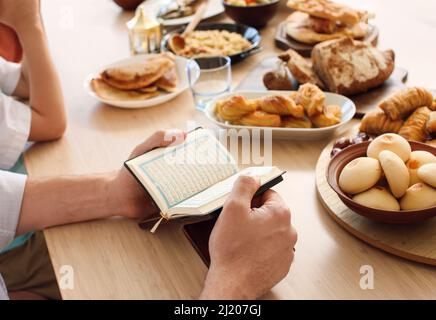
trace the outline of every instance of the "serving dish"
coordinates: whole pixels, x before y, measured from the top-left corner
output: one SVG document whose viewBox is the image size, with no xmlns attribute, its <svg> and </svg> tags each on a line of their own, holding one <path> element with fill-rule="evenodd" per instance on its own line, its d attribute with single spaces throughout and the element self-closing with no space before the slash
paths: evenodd
<svg viewBox="0 0 436 320">
<path fill-rule="evenodd" d="M 222 0 L 209 0 L 208 6 L 204 14 L 203 19 L 211 18 L 220 14 L 224 12 L 224 8 L 222 4 Z M 148 0 L 143 2 L 142 6 L 153 16 L 157 16 L 159 10 L 164 4 L 171 0 L 167 0 L 166 2 L 159 0 Z M 192 16 L 183 17 L 171 19 L 162 19 L 163 26 L 168 27 L 172 27 L 187 24 L 192 20 Z"/>
<path fill-rule="evenodd" d="M 233 5 L 228 3 L 224 0 L 223 3 L 225 13 L 235 21 L 239 23 L 254 27 L 259 28 L 265 27 L 277 12 L 280 0 L 272 0 L 268 3 L 249 6 L 243 6 Z"/>
<path fill-rule="evenodd" d="M 255 28 L 244 25 L 239 24 L 223 23 L 202 23 L 197 26 L 195 30 L 225 30 L 231 32 L 237 33 L 241 35 L 252 44 L 245 50 L 239 53 L 229 56 L 233 64 L 241 61 L 252 54 L 258 51 L 258 47 L 261 41 L 261 37 L 259 33 Z M 181 34 L 185 28 L 183 27 L 174 30 L 164 36 L 162 42 L 161 47 L 161 51 L 171 51 L 168 45 L 169 39 L 175 34 Z"/>
<path fill-rule="evenodd" d="M 134 62 L 142 61 L 150 58 L 156 56 L 156 54 L 148 54 L 146 55 L 138 55 L 130 58 L 124 59 L 103 67 L 87 76 L 84 82 L 84 87 L 87 93 L 99 101 L 106 104 L 122 108 L 139 108 L 150 107 L 161 104 L 173 99 L 189 87 L 189 84 L 186 71 L 188 60 L 182 57 L 176 56 L 175 58 L 175 62 L 179 80 L 177 88 L 174 92 L 166 93 L 162 93 L 155 97 L 143 100 L 110 100 L 99 97 L 94 91 L 91 86 L 91 79 L 98 77 L 102 70 L 110 68 L 122 66 Z M 198 77 L 200 75 L 194 75 L 194 77 Z"/>
<path fill-rule="evenodd" d="M 436 216 L 436 207 L 432 207 L 424 209 L 416 210 L 389 211 L 366 207 L 353 201 L 351 197 L 340 189 L 338 182 L 339 176 L 346 164 L 356 158 L 366 156 L 367 149 L 370 142 L 363 142 L 358 144 L 352 145 L 344 149 L 332 158 L 327 168 L 326 173 L 327 182 L 336 193 L 344 204 L 354 212 L 365 217 L 378 222 L 393 224 L 407 224 L 422 221 Z M 418 150 L 430 152 L 436 156 L 436 148 L 433 147 L 427 144 L 411 141 L 409 142 L 413 152 Z"/>
<path fill-rule="evenodd" d="M 353 118 L 356 110 L 354 103 L 346 97 L 336 94 L 325 92 L 326 97 L 325 104 L 335 104 L 341 106 L 342 116 L 340 124 L 323 128 L 293 128 L 271 127 L 246 126 L 227 123 L 220 121 L 215 114 L 215 105 L 218 100 L 225 99 L 237 95 L 241 95 L 249 99 L 254 99 L 269 95 L 287 95 L 291 94 L 291 91 L 236 91 L 236 92 L 224 94 L 211 100 L 206 106 L 204 112 L 208 119 L 218 126 L 223 128 L 239 130 L 243 129 L 247 130 L 260 130 L 263 134 L 266 130 L 270 130 L 273 138 L 295 140 L 316 140 L 323 139 L 330 136 L 338 129 L 344 125 Z"/>
</svg>

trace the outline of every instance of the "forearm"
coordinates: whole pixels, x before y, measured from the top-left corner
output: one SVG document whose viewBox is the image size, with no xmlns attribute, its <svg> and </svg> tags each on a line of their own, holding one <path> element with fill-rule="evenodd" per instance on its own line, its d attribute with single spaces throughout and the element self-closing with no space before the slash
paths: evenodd
<svg viewBox="0 0 436 320">
<path fill-rule="evenodd" d="M 65 128 L 66 120 L 63 97 L 60 82 L 55 68 L 51 60 L 47 41 L 40 18 L 34 21 L 30 21 L 19 29 L 17 30 L 25 55 L 28 76 L 27 80 L 29 87 L 30 105 L 32 109 L 32 122 L 31 127 L 30 140 L 49 140 L 61 136 Z"/>
<path fill-rule="evenodd" d="M 76 176 L 55 178 L 35 179 L 29 178 L 27 181 L 22 202 L 21 212 L 17 230 L 17 234 L 22 234 L 34 230 L 40 230 L 52 226 L 105 218 L 122 214 L 123 208 L 115 191 L 113 182 L 115 178 L 115 174 L 107 174 L 88 176 Z"/>
</svg>

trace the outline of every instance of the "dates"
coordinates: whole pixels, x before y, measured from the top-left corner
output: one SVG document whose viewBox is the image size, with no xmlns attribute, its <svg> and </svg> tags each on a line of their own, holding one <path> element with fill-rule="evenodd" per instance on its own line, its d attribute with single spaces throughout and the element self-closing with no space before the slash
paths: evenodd
<svg viewBox="0 0 436 320">
<path fill-rule="evenodd" d="M 374 139 L 366 133 L 362 132 L 359 132 L 356 137 L 352 138 L 343 137 L 339 139 L 334 143 L 333 148 L 330 154 L 332 158 L 333 157 L 338 153 L 347 147 L 352 145 L 361 143 L 366 141 L 370 141 Z"/>
</svg>

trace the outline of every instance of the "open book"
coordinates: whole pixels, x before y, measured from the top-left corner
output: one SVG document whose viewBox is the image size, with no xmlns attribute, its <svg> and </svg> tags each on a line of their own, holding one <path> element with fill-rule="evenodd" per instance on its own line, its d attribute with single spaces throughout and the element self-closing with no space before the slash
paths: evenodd
<svg viewBox="0 0 436 320">
<path fill-rule="evenodd" d="M 217 211 L 221 209 L 237 178 L 241 175 L 259 176 L 262 185 L 257 194 L 260 194 L 283 180 L 282 176 L 284 172 L 276 167 L 251 167 L 239 171 L 234 159 L 224 146 L 210 133 L 206 129 L 199 128 L 190 132 L 183 143 L 163 148 L 157 148 L 137 157 L 126 161 L 125 165 L 150 195 L 161 211 L 159 222 L 163 219 L 169 220 L 186 217 L 204 216 Z"/>
</svg>

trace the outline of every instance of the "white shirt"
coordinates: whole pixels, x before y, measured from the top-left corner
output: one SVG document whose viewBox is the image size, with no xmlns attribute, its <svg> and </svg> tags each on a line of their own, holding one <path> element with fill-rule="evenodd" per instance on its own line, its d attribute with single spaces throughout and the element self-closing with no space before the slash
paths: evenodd
<svg viewBox="0 0 436 320">
<path fill-rule="evenodd" d="M 26 176 L 1 170 L 2 169 L 8 169 L 14 165 L 23 151 L 29 135 L 31 119 L 31 111 L 28 106 L 10 97 L 15 89 L 20 77 L 21 71 L 20 65 L 7 62 L 0 56 L 0 248 L 4 247 L 15 237 L 26 180 Z M 2 279 L 0 275 L 0 299 L 7 299 L 7 293 Z"/>
</svg>

